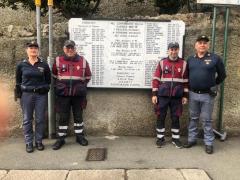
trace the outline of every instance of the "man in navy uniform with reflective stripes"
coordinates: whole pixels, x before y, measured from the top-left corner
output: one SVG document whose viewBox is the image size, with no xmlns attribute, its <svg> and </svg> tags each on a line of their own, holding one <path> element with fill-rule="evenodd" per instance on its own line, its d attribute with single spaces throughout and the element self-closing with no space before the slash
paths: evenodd
<svg viewBox="0 0 240 180">
<path fill-rule="evenodd" d="M 226 76 L 224 65 L 221 58 L 217 55 L 213 53 L 208 53 L 209 47 L 209 39 L 207 36 L 201 35 L 196 40 L 195 44 L 196 54 L 188 58 L 189 84 L 190 89 L 189 96 L 189 107 L 190 119 L 188 131 L 188 143 L 183 146 L 186 148 L 190 148 L 195 145 L 196 145 L 197 141 L 198 129 L 198 122 L 200 117 L 203 125 L 204 135 L 205 151 L 209 154 L 213 154 L 213 145 L 214 137 L 212 123 L 212 115 L 214 103 L 214 98 L 216 95 L 217 90 L 216 86 L 223 82 Z"/>
<path fill-rule="evenodd" d="M 91 77 L 91 72 L 88 63 L 84 57 L 77 54 L 75 42 L 70 40 L 66 40 L 64 44 L 63 50 L 65 54 L 57 57 L 54 64 L 52 69 L 53 77 L 56 79 L 55 84 L 55 93 L 57 97 L 56 109 L 59 114 L 59 121 L 58 138 L 53 146 L 53 150 L 57 150 L 61 148 L 65 143 L 65 139 L 67 132 L 69 121 L 71 108 L 73 112 L 74 124 L 74 129 L 76 136 L 76 142 L 83 146 L 87 146 L 88 142 L 84 135 L 84 128 L 82 113 L 86 106 L 87 102 L 86 98 L 87 90 L 87 84 Z"/>
</svg>

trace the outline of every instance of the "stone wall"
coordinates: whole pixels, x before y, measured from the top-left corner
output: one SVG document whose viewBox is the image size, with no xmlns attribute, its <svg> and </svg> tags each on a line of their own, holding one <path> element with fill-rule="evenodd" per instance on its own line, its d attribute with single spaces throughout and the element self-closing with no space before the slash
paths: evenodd
<svg viewBox="0 0 240 180">
<path fill-rule="evenodd" d="M 109 134 L 120 135 L 132 135 L 151 136 L 155 134 L 154 130 L 156 118 L 153 112 L 153 107 L 151 103 L 151 90 L 123 89 L 106 89 L 90 88 L 88 96 L 88 106 L 84 114 L 86 129 L 88 134 L 99 135 Z M 1 10 L 0 19 L 2 23 L 0 30 L 0 83 L 1 91 L 8 92 L 8 96 L 3 98 L 8 101 L 10 112 L 8 129 L 11 136 L 18 135 L 22 133 L 21 116 L 21 111 L 19 107 L 19 102 L 14 102 L 12 93 L 14 86 L 15 66 L 18 61 L 25 56 L 24 44 L 29 41 L 35 38 L 36 34 L 35 21 L 34 13 L 22 10 L 14 11 L 7 9 Z M 239 29 L 240 25 L 240 17 L 238 11 L 233 11 L 230 16 L 229 33 L 227 68 L 227 77 L 225 85 L 224 104 L 224 109 L 223 116 L 225 129 L 232 134 L 238 134 L 240 131 L 240 95 L 239 91 L 240 87 L 240 50 L 239 39 L 240 33 Z M 156 14 L 152 5 L 144 6 L 147 10 L 142 14 L 135 12 L 132 14 L 127 10 L 123 11 L 119 8 L 119 1 L 110 1 L 114 4 L 115 9 L 108 9 L 108 1 L 106 0 L 100 6 L 100 12 L 94 16 L 112 18 L 116 18 L 119 13 L 121 18 L 134 16 L 138 19 L 160 19 L 158 20 L 168 19 L 183 20 L 186 24 L 186 32 L 184 53 L 186 58 L 194 52 L 193 47 L 194 42 L 197 35 L 202 34 L 211 35 L 211 14 L 179 14 L 172 16 L 166 15 L 149 17 Z M 63 17 L 55 16 L 54 21 L 54 56 L 62 53 L 62 45 L 67 36 L 67 22 Z M 217 29 L 216 52 L 222 56 L 223 50 L 223 35 L 224 25 L 222 11 L 218 14 Z M 42 56 L 46 59 L 48 51 L 48 40 L 47 17 L 42 19 L 42 37 Z M 184 116 L 181 118 L 182 132 L 186 132 L 188 121 L 187 105 L 184 110 Z M 217 100 L 213 117 L 216 121 L 217 109 Z M 168 128 L 170 123 L 166 123 Z"/>
</svg>

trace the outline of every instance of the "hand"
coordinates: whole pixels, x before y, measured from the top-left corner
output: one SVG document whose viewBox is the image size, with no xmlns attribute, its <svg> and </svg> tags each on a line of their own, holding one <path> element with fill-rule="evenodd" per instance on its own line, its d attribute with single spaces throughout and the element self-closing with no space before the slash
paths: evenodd
<svg viewBox="0 0 240 180">
<path fill-rule="evenodd" d="M 21 87 L 19 85 L 16 85 L 15 89 L 14 87 L 14 98 L 16 102 L 18 98 L 20 99 L 22 95 Z"/>
<path fill-rule="evenodd" d="M 188 99 L 185 97 L 183 97 L 182 100 L 182 104 L 184 105 L 188 103 Z"/>
<path fill-rule="evenodd" d="M 152 102 L 154 105 L 157 104 L 157 96 L 152 96 Z"/>
</svg>

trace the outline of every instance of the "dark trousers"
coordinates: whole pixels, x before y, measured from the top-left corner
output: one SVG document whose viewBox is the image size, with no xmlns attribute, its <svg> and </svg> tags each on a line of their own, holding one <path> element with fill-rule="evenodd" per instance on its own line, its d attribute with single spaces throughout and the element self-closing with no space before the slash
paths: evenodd
<svg viewBox="0 0 240 180">
<path fill-rule="evenodd" d="M 28 144 L 33 143 L 33 137 L 34 139 L 33 130 L 33 124 L 32 126 L 33 120 L 33 115 L 35 110 L 35 142 L 42 142 L 43 135 L 44 129 L 45 117 L 45 113 L 47 105 L 47 94 L 41 95 L 37 93 L 23 92 L 21 99 L 21 105 L 23 113 L 23 128 L 25 140 L 25 143 Z"/>
<path fill-rule="evenodd" d="M 84 127 L 82 113 L 83 112 L 82 105 L 81 106 L 84 97 L 60 96 L 57 97 L 57 102 L 59 117 L 59 123 L 58 132 L 58 136 L 63 138 L 66 137 L 70 118 L 70 113 L 72 109 L 74 121 L 74 130 L 76 135 L 83 135 L 83 129 Z"/>
<path fill-rule="evenodd" d="M 181 116 L 182 112 L 182 103 L 181 98 L 160 97 L 159 97 L 158 98 L 158 114 L 156 131 L 157 133 L 157 138 L 163 138 L 165 134 L 165 121 L 168 109 L 169 106 L 170 110 L 172 124 L 171 125 L 172 138 L 177 139 L 181 138 L 180 137 L 179 133 L 180 129 L 180 125 L 179 118 Z"/>
</svg>

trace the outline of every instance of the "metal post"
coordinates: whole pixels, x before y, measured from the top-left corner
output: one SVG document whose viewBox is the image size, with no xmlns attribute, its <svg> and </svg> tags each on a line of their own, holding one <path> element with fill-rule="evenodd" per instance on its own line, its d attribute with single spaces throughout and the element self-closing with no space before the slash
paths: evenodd
<svg viewBox="0 0 240 180">
<path fill-rule="evenodd" d="M 53 138 L 55 134 L 55 119 L 54 104 L 54 100 L 53 83 L 54 79 L 52 78 L 49 94 L 48 92 L 48 120 L 49 138 Z M 52 69 L 53 61 L 53 22 L 52 18 L 53 10 L 52 5 L 53 7 L 53 0 L 48 0 L 49 19 L 49 51 L 48 62 L 50 69 Z"/>
<path fill-rule="evenodd" d="M 229 7 L 226 7 L 225 18 L 225 22 L 224 39 L 224 52 L 223 59 L 224 65 L 226 68 L 227 53 L 228 37 L 228 31 L 229 15 Z M 224 81 L 221 85 L 220 100 L 219 110 L 218 119 L 219 120 L 218 123 L 217 128 L 219 132 L 222 132 L 222 117 L 223 111 L 224 95 Z"/>
<path fill-rule="evenodd" d="M 211 52 L 214 52 L 215 50 L 215 44 L 216 30 L 216 16 L 217 8 L 215 5 L 213 8 L 213 14 L 212 29 L 212 37 L 211 48 Z"/>
<path fill-rule="evenodd" d="M 41 14 L 40 12 L 41 0 L 35 0 L 36 10 L 36 18 L 37 34 L 37 42 L 39 46 L 39 55 L 41 55 L 41 25 L 40 18 Z"/>
</svg>

